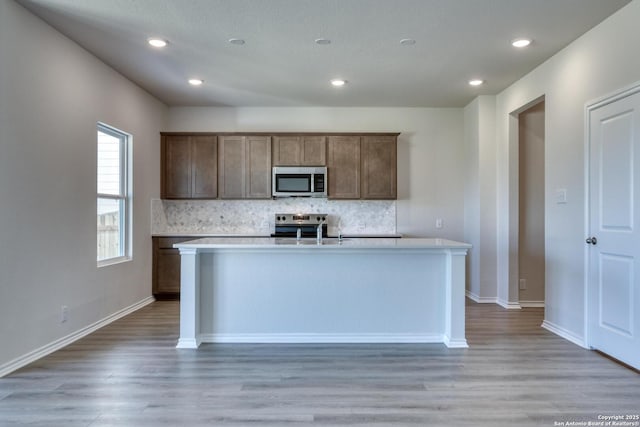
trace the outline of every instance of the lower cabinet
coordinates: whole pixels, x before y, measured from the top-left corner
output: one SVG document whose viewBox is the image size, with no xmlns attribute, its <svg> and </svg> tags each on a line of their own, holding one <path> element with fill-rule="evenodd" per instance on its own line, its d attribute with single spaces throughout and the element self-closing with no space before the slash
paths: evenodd
<svg viewBox="0 0 640 427">
<path fill-rule="evenodd" d="M 195 239 L 192 237 L 153 237 L 153 255 L 152 278 L 152 292 L 155 298 L 164 300 L 173 299 L 179 299 L 180 287 L 180 255 L 178 249 L 173 248 L 173 244 Z"/>
</svg>

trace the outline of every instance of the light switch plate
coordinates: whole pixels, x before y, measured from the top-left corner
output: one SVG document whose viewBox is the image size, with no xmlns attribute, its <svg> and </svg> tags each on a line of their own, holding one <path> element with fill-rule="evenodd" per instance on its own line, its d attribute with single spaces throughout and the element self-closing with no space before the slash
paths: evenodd
<svg viewBox="0 0 640 427">
<path fill-rule="evenodd" d="M 560 188 L 555 190 L 555 199 L 557 204 L 566 204 L 567 202 L 567 190 L 563 188 Z"/>
</svg>

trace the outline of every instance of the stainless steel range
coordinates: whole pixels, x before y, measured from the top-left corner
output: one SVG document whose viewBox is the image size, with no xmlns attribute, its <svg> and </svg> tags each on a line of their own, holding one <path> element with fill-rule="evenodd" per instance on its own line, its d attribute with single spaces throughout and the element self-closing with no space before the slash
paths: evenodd
<svg viewBox="0 0 640 427">
<path fill-rule="evenodd" d="M 321 213 L 292 214 L 290 213 L 277 213 L 275 216 L 275 230 L 271 237 L 317 237 L 318 228 L 320 225 L 322 232 L 322 237 L 327 238 L 327 223 L 328 215 Z"/>
</svg>

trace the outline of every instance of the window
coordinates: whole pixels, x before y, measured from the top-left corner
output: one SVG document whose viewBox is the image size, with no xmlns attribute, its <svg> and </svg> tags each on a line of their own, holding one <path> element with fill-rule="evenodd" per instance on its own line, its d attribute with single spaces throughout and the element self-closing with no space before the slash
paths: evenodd
<svg viewBox="0 0 640 427">
<path fill-rule="evenodd" d="M 103 124 L 98 124 L 97 129 L 97 261 L 99 266 L 127 260 L 130 259 L 130 234 L 131 202 L 129 156 L 130 135 L 117 130 Z"/>
</svg>

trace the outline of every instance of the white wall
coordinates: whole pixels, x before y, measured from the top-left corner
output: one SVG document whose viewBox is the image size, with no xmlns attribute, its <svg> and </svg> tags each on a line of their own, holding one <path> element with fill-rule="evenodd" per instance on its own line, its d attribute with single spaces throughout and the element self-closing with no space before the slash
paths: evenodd
<svg viewBox="0 0 640 427">
<path fill-rule="evenodd" d="M 159 195 L 159 135 L 166 113 L 165 106 L 13 1 L 0 1 L 0 344 L 0 372 L 20 357 L 79 330 L 151 296 L 150 199 Z M 133 134 L 134 187 L 133 224 L 133 261 L 98 269 L 96 263 L 96 124 L 99 120 Z M 60 323 L 61 305 L 69 307 L 69 321 Z"/>
<path fill-rule="evenodd" d="M 464 240 L 464 180 L 463 109 L 401 108 L 329 108 L 315 107 L 293 108 L 228 108 L 206 107 L 171 107 L 169 111 L 167 131 L 286 131 L 375 132 L 402 132 L 398 140 L 398 177 L 397 232 L 409 236 L 432 237 L 445 237 L 456 240 Z M 445 223 L 442 229 L 435 229 L 436 218 L 442 218 Z"/>
<path fill-rule="evenodd" d="M 464 240 L 473 245 L 467 258 L 468 265 L 467 296 L 478 302 L 497 302 L 496 273 L 496 241 L 495 232 L 496 222 L 495 189 L 496 180 L 495 169 L 496 150 L 495 129 L 495 96 L 480 96 L 465 107 L 464 111 L 465 165 L 465 233 Z"/>
<path fill-rule="evenodd" d="M 480 96 L 465 107 L 464 114 L 465 173 L 465 193 L 464 216 L 464 241 L 473 245 L 468 252 L 466 263 L 467 268 L 466 272 L 467 278 L 466 285 L 467 295 L 479 302 L 480 288 L 480 208 L 479 169 L 480 112 Z"/>
<path fill-rule="evenodd" d="M 558 332 L 580 344 L 584 341 L 585 315 L 584 293 L 585 283 L 585 167 L 584 116 L 586 102 L 606 95 L 640 80 L 640 57 L 634 49 L 640 45 L 640 1 L 635 0 L 616 13 L 497 96 L 496 108 L 498 152 L 498 183 L 497 187 L 498 207 L 498 297 L 517 300 L 517 279 L 508 265 L 513 253 L 514 243 L 509 237 L 509 227 L 513 225 L 513 207 L 509 202 L 517 199 L 517 181 L 511 179 L 517 169 L 517 120 L 509 114 L 544 95 L 546 103 L 545 189 L 546 257 L 546 323 Z M 567 204 L 555 204 L 555 189 L 567 189 Z"/>
</svg>

